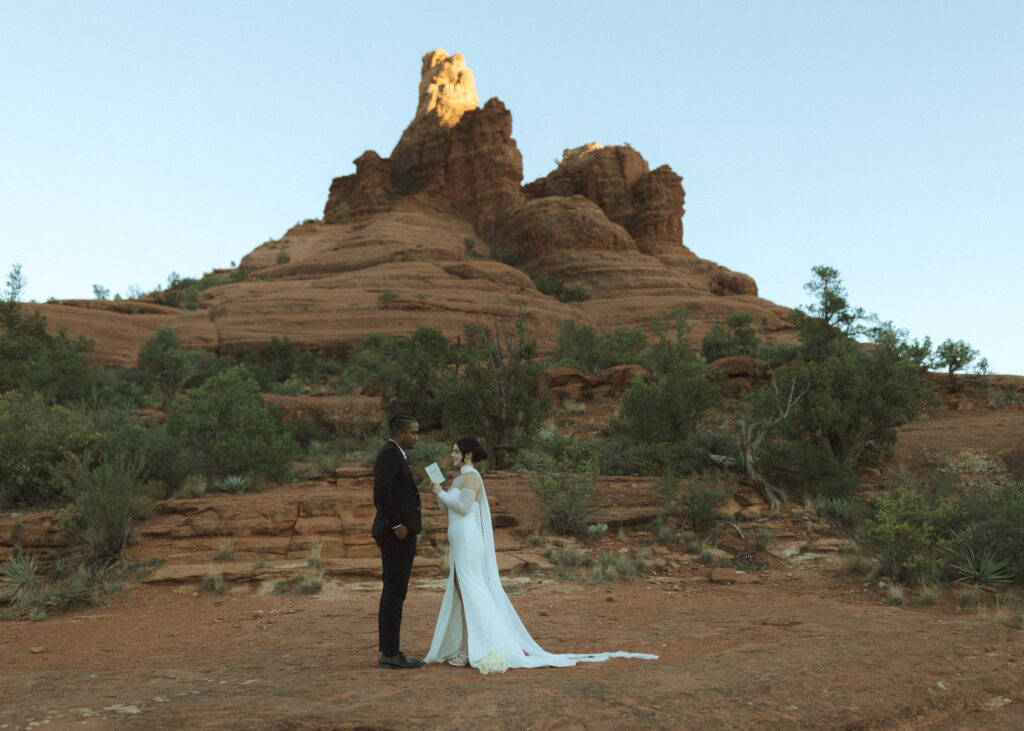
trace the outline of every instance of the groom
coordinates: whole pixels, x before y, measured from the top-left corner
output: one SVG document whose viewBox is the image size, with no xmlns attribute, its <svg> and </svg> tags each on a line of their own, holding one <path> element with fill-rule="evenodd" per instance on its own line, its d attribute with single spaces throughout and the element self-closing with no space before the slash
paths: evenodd
<svg viewBox="0 0 1024 731">
<path fill-rule="evenodd" d="M 423 666 L 423 660 L 408 658 L 400 651 L 400 633 L 403 605 L 406 595 L 417 543 L 416 535 L 422 530 L 419 493 L 407 462 L 406 450 L 410 449 L 419 441 L 419 425 L 414 417 L 398 414 L 389 420 L 389 438 L 377 455 L 374 466 L 374 502 L 377 510 L 371 532 L 381 551 L 383 585 L 378 614 L 379 654 L 378 667 L 397 669 L 409 669 Z"/>
</svg>

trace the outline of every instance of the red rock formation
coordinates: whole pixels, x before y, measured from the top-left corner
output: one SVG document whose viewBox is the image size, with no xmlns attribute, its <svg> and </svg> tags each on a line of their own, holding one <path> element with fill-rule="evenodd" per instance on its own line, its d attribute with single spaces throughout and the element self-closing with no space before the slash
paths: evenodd
<svg viewBox="0 0 1024 731">
<path fill-rule="evenodd" d="M 474 79 L 461 56 L 435 51 L 424 56 L 417 112 L 388 159 L 368 150 L 355 161 L 356 173 L 333 180 L 321 222 L 298 225 L 278 240 L 264 243 L 241 260 L 249 279 L 204 290 L 198 297 L 199 312 L 187 312 L 140 302 L 117 303 L 120 312 L 100 302 L 39 306 L 53 330 L 66 325 L 70 334 L 95 338 L 95 360 L 123 366 L 133 365 L 139 348 L 158 327 L 171 326 L 188 346 L 232 353 L 265 346 L 273 336 L 286 336 L 301 347 L 344 355 L 370 334 L 407 335 L 424 325 L 454 339 L 469 325 L 525 315 L 543 353 L 554 349 L 559 321 L 573 317 L 607 330 L 618 326 L 644 328 L 658 313 L 677 307 L 689 308 L 695 343 L 714 320 L 732 312 L 752 312 L 763 336 L 791 338 L 786 309 L 759 298 L 753 279 L 698 257 L 682 244 L 685 193 L 679 176 L 665 165 L 652 170 L 641 155 L 629 147 L 586 146 L 568 150 L 553 173 L 522 188 L 522 159 L 512 134 L 511 114 L 497 98 L 478 108 Z M 493 259 L 504 249 L 513 252 L 532 269 L 586 289 L 591 299 L 571 306 L 539 292 L 526 272 Z"/>
</svg>

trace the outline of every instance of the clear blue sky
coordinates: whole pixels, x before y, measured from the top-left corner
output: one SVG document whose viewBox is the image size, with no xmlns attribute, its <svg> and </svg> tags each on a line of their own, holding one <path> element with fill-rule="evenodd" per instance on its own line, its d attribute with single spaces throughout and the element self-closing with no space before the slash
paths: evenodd
<svg viewBox="0 0 1024 731">
<path fill-rule="evenodd" d="M 699 255 L 755 277 L 762 296 L 789 307 L 808 303 L 803 287 L 816 263 L 839 269 L 853 302 L 920 337 L 965 339 L 988 357 L 993 371 L 1024 374 L 1024 339 L 1020 333 L 1024 255 L 1024 1 L 907 0 L 878 2 L 748 1 L 439 3 L 405 2 L 65 2 L 0 0 L 0 268 L 22 263 L 29 299 L 91 298 L 93 283 L 124 295 L 132 284 L 150 291 L 173 271 L 192 277 L 229 264 L 304 218 L 320 218 L 331 178 L 354 172 L 353 160 L 368 148 L 387 156 L 415 112 L 421 56 L 435 47 L 464 54 L 482 102 L 496 95 L 509 107 L 528 182 L 549 172 L 564 149 L 591 142 L 633 145 L 653 166 L 668 164 L 683 177 L 686 190 L 685 244 Z"/>
</svg>

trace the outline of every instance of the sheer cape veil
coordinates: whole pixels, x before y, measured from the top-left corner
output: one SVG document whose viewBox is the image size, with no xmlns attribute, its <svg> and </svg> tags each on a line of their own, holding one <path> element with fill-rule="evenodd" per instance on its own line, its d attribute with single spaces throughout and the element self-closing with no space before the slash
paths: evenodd
<svg viewBox="0 0 1024 731">
<path fill-rule="evenodd" d="M 497 646 L 482 648 L 483 653 L 493 648 L 508 654 L 510 667 L 570 666 L 582 662 L 597 662 L 617 657 L 644 659 L 657 659 L 657 655 L 643 653 L 613 652 L 590 654 L 559 654 L 546 652 L 530 635 L 515 610 L 501 582 L 497 561 L 489 502 L 482 478 L 477 517 L 483 552 L 484 591 L 460 598 L 454 588 L 454 578 L 459 569 L 456 564 L 449 575 L 430 651 L 425 659 L 429 662 L 441 662 L 450 658 L 457 648 L 455 641 L 461 636 L 462 617 L 457 612 L 473 613 L 473 622 L 467 617 L 467 626 L 486 621 L 486 633 Z M 474 656 L 474 643 L 470 642 L 470 663 L 475 665 L 480 658 Z M 472 466 L 464 466 L 463 473 L 471 471 L 479 473 Z M 468 586 L 470 581 L 460 581 L 460 585 Z"/>
</svg>

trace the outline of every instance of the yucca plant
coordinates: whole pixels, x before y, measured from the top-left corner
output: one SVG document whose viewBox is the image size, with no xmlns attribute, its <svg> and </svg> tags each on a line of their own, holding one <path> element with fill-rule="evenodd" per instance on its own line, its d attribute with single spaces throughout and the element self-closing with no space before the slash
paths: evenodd
<svg viewBox="0 0 1024 731">
<path fill-rule="evenodd" d="M 955 581 L 976 586 L 983 585 L 995 586 L 1007 583 L 1011 577 L 1007 568 L 1010 560 L 998 558 L 993 545 L 989 545 L 977 554 L 972 547 L 968 546 L 961 549 L 951 549 L 952 559 L 949 564 L 949 568 L 956 576 Z"/>
<path fill-rule="evenodd" d="M 38 560 L 34 555 L 27 556 L 26 555 L 8 557 L 0 574 L 0 599 L 8 600 L 12 604 L 19 604 L 27 601 L 41 587 L 43 583 L 37 578 Z"/>
</svg>

